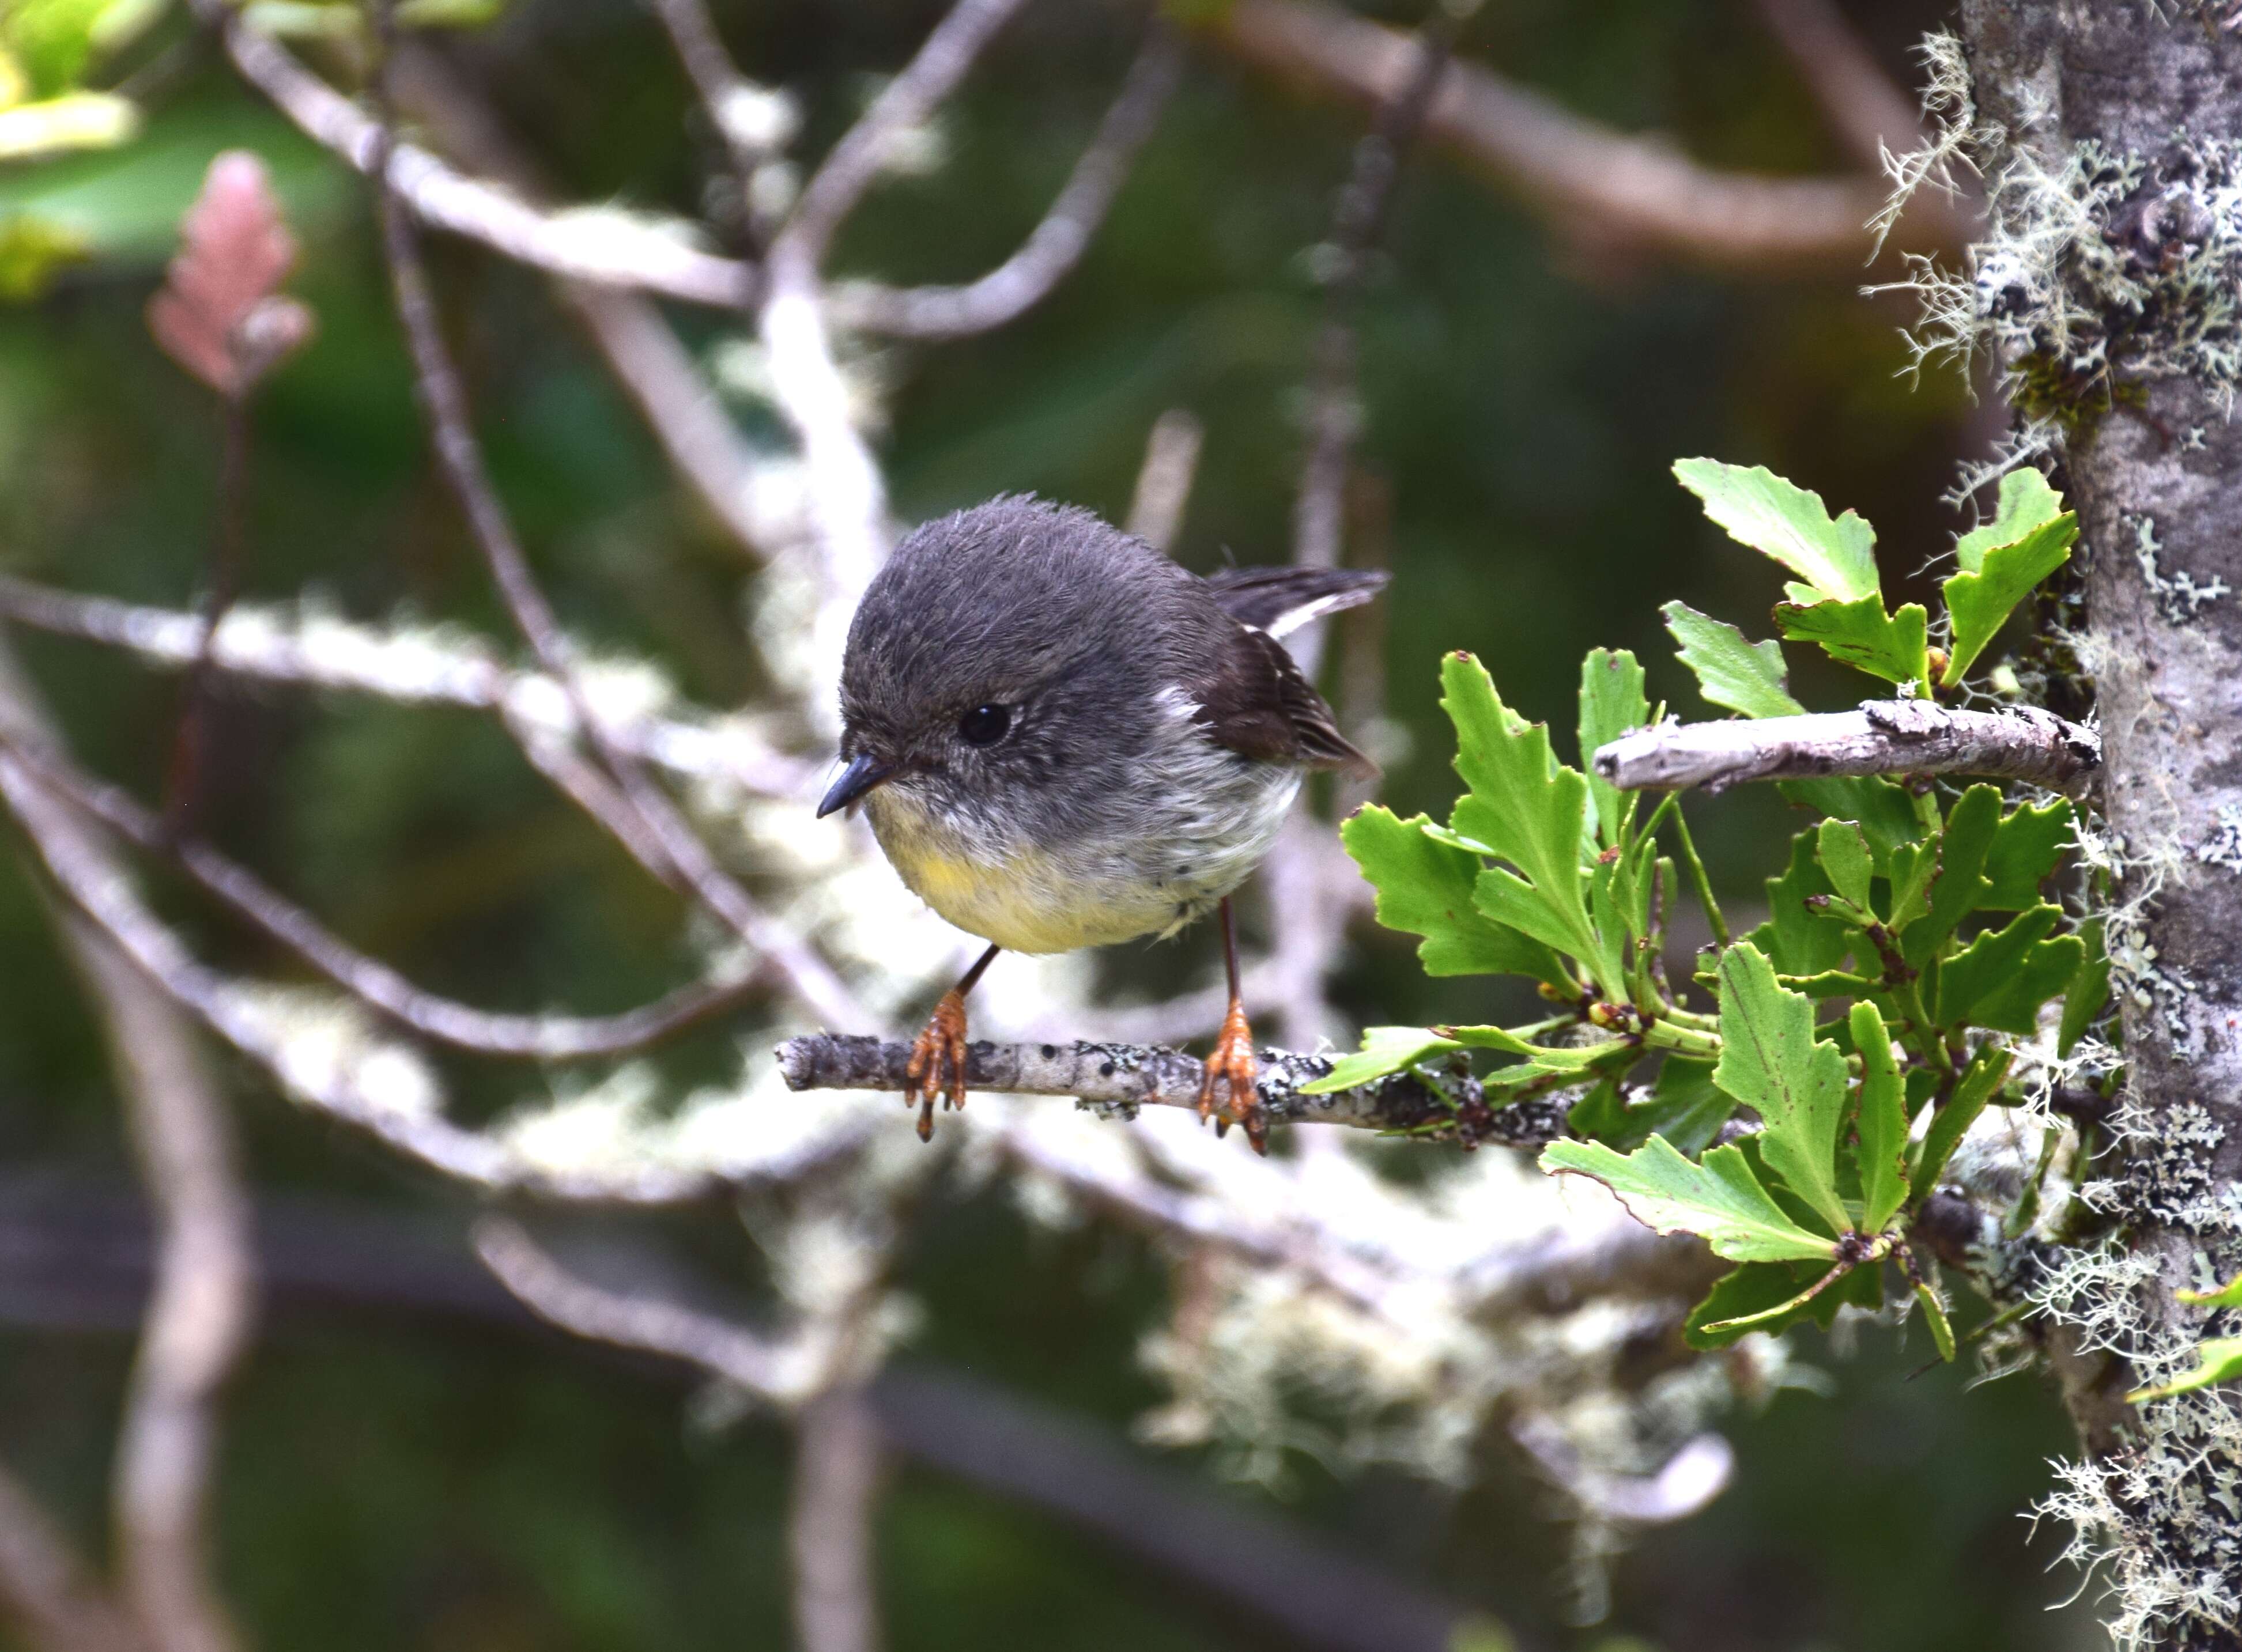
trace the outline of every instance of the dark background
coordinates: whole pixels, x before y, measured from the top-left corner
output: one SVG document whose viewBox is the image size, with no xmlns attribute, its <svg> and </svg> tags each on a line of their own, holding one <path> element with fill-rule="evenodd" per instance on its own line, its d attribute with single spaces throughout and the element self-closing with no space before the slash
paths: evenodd
<svg viewBox="0 0 2242 1652">
<path fill-rule="evenodd" d="M 1937 500 L 1983 426 L 1952 373 L 1902 383 L 1901 304 L 1856 296 L 1863 274 L 1753 281 L 1574 250 L 1454 164 L 1429 156 L 1406 179 L 1359 330 L 1373 533 L 1392 558 L 1387 693 L 1415 741 L 1383 793 L 1406 813 L 1450 794 L 1434 674 L 1440 650 L 1477 651 L 1514 703 L 1567 729 L 1581 652 L 1632 646 L 1678 710 L 1702 713 L 1657 624 L 1674 596 L 1763 633 L 1776 571 L 1717 538 L 1667 471 L 1683 454 L 1765 463 L 1876 523 L 1888 570 L 1909 576 L 1963 523 Z M 235 1075 L 255 1183 L 332 1248 L 332 1278 L 277 1297 L 230 1401 L 218 1501 L 222 1582 L 259 1645 L 327 1649 L 713 1649 L 783 1642 L 786 1434 L 765 1421 L 699 1426 L 677 1378 L 537 1334 L 471 1291 L 447 1312 L 427 1299 L 464 1274 L 458 1197 Z M 272 164 L 306 248 L 292 288 L 319 312 L 319 335 L 258 403 L 253 598 L 313 591 L 354 616 L 411 610 L 501 632 L 482 572 L 428 466 L 362 191 L 205 57 L 164 90 L 144 138 L 119 153 L 0 170 L 0 211 L 59 191 L 101 207 L 104 255 L 34 303 L 0 310 L 0 568 L 70 587 L 180 606 L 200 583 L 218 442 L 213 405 L 150 343 L 141 311 L 209 155 L 243 144 Z M 1609 1622 L 1569 1629 L 1554 1502 L 1498 1441 L 1467 1494 L 1298 1462 L 1284 1501 L 1197 1481 L 1198 1497 L 1247 1499 L 1420 1589 L 1489 1612 L 1540 1643 L 1583 1648 L 1963 1649 L 2095 1644 L 2086 1614 L 2044 1615 L 2072 1585 L 2020 1517 L 2067 1442 L 2052 1397 L 2030 1375 L 1981 1387 L 1874 1330 L 1847 1353 L 1808 1337 L 1830 1393 L 1782 1392 L 1733 1418 L 1738 1481 L 1701 1518 L 1649 1535 L 1617 1564 Z M 1195 566 L 1285 554 L 1314 294 L 1306 271 L 1360 122 L 1203 51 L 1081 270 L 1024 322 L 987 338 L 887 351 L 894 424 L 881 450 L 904 520 L 1021 487 L 1122 512 L 1154 417 L 1180 405 L 1205 421 L 1207 446 L 1177 553 Z M 621 1007 L 674 979 L 676 910 L 473 719 L 238 691 L 223 699 L 211 826 L 228 847 L 431 986 L 504 1006 Z M 105 1201 L 131 1180 L 102 1047 L 19 859 L 0 855 L 0 1455 L 97 1547 L 110 1435 L 130 1355 L 131 1230 Z M 694 699 L 725 706 L 756 692 L 741 633 L 750 571 L 696 511 L 536 277 L 439 240 L 436 265 L 500 482 L 549 587 L 582 635 L 659 655 Z M 1111 1542 L 908 1460 L 898 1463 L 878 1530 L 883 1613 L 894 1649 L 1187 1649 L 1294 1645 Z M 1118 1233 L 1035 1234 L 994 1191 L 932 1214 L 906 1281 L 931 1309 L 916 1357 L 1056 1405 L 1116 1441 L 1157 1395 L 1133 1356 L 1167 1289 L 1158 1258 Z M 1844 164 L 1809 95 L 1747 4 L 1503 0 L 1473 23 L 1463 50 L 1616 127 L 1662 130 L 1707 164 L 1791 172 Z M 1040 0 L 1005 34 L 950 110 L 946 167 L 882 189 L 843 237 L 834 267 L 906 281 L 969 278 L 1004 255 L 1044 208 L 1135 48 L 1136 8 Z M 574 197 L 696 210 L 709 157 L 659 32 L 624 0 L 517 0 L 496 26 L 449 44 Z M 748 72 L 804 95 L 813 155 L 940 15 L 900 0 L 785 0 L 718 8 Z M 178 689 L 100 651 L 27 635 L 17 640 L 88 763 L 152 794 Z M 1694 810 L 1723 895 L 1749 907 L 1784 820 L 1770 799 L 1740 796 Z M 1365 934 L 1342 989 L 1350 1015 L 1385 1022 L 1436 1013 L 1406 942 Z M 738 1231 L 718 1209 L 649 1222 L 639 1235 L 736 1272 Z M 1896 77 L 1939 8 L 1909 1 L 1851 8 Z M 679 1078 L 722 1071 L 731 1046 L 719 1028 L 664 1058 Z M 461 1093 L 496 1107 L 520 1076 L 460 1065 Z M 221 960 L 272 967 L 228 931 L 208 930 Z M 37 1251 L 75 1214 L 85 1247 Z M 1802 697 L 1830 706 L 1842 688 L 1802 671 Z"/>
</svg>

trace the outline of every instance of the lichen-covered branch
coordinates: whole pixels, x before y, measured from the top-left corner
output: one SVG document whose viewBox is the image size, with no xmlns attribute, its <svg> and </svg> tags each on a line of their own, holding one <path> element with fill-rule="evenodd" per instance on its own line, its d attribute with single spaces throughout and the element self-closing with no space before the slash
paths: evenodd
<svg viewBox="0 0 2242 1652">
<path fill-rule="evenodd" d="M 1599 748 L 1591 759 L 1596 774 L 1623 790 L 1722 789 L 1745 782 L 1844 776 L 1964 774 L 2026 782 L 2077 797 L 2086 793 L 2098 773 L 2100 741 L 2096 731 L 2031 706 L 1984 712 L 1942 707 L 1924 700 L 1896 700 L 1866 704 L 1854 712 L 1690 724 L 1670 722 L 1635 732 Z"/>
<path fill-rule="evenodd" d="M 1532 1100 L 1490 1107 L 1477 1081 L 1465 1075 L 1436 1084 L 1409 1072 L 1373 1084 L 1326 1094 L 1305 1093 L 1300 1087 L 1329 1074 L 1333 1062 L 1326 1057 L 1265 1047 L 1259 1053 L 1259 1097 L 1275 1124 L 1321 1123 L 1520 1147 L 1541 1146 L 1563 1134 L 1563 1107 Z M 983 1041 L 969 1049 L 968 1089 L 1024 1095 L 1064 1096 L 1124 1113 L 1146 1106 L 1196 1108 L 1204 1066 L 1198 1059 L 1168 1047 L 1081 1041 L 1000 1046 Z M 776 1051 L 782 1076 L 792 1090 L 903 1091 L 911 1046 L 872 1037 L 819 1033 L 786 1040 Z"/>
</svg>

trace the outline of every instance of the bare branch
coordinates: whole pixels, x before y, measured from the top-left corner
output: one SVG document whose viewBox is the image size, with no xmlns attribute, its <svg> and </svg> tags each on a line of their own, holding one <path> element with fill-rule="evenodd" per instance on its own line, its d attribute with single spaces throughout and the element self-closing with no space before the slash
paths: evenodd
<svg viewBox="0 0 2242 1652">
<path fill-rule="evenodd" d="M 545 672 L 511 671 L 481 638 L 428 629 L 393 632 L 319 613 L 244 606 L 229 613 L 212 638 L 210 659 L 215 668 L 234 675 L 333 691 L 365 693 L 399 703 L 452 706 L 497 713 L 565 742 L 581 727 L 561 685 Z M 816 767 L 773 750 L 742 726 L 637 715 L 609 715 L 604 725 L 610 739 L 627 752 L 681 777 L 716 780 L 764 797 L 801 798 L 815 779 Z M 197 615 L 53 590 L 0 574 L 0 616 L 41 630 L 128 649 L 155 665 L 183 668 L 197 659 L 201 621 Z"/>
<path fill-rule="evenodd" d="M 1882 70 L 1865 38 L 1834 0 L 1755 0 L 1762 18 L 1816 98 L 1851 159 L 1865 171 L 1881 172 L 1886 154 L 1903 152 L 1921 143 L 1923 132 L 1916 99 Z"/>
<path fill-rule="evenodd" d="M 1564 1134 L 1561 1114 L 1527 1101 L 1490 1108 L 1475 1080 L 1464 1076 L 1438 1088 L 1412 1073 L 1396 1074 L 1373 1084 L 1330 1094 L 1305 1094 L 1299 1087 L 1329 1073 L 1334 1062 L 1328 1058 L 1266 1047 L 1259 1052 L 1259 1097 L 1273 1122 L 1335 1124 L 1466 1140 L 1535 1147 Z M 1144 1105 L 1196 1108 L 1203 1066 L 1196 1057 L 1166 1047 L 1082 1042 L 1002 1046 L 983 1042 L 969 1050 L 968 1089 L 1023 1095 L 1065 1096 L 1126 1113 Z M 789 1088 L 902 1092 L 911 1046 L 869 1037 L 820 1033 L 788 1040 L 775 1052 Z"/>
<path fill-rule="evenodd" d="M 1164 551 L 1171 550 L 1181 528 L 1204 440 L 1202 422 L 1186 410 L 1177 408 L 1164 411 L 1153 423 L 1125 522 L 1126 532 Z"/>
<path fill-rule="evenodd" d="M 753 278 L 749 266 L 695 249 L 676 235 L 608 209 L 541 213 L 502 188 L 463 175 L 417 145 L 399 144 L 390 167 L 395 187 L 417 217 L 430 226 L 481 242 L 503 255 L 556 274 L 613 287 L 634 288 L 715 308 L 742 309 Z M 288 50 L 245 23 L 227 0 L 192 0 L 197 17 L 218 32 L 236 68 L 304 132 L 369 177 L 382 164 L 383 137 L 378 124 L 305 68 Z"/>
<path fill-rule="evenodd" d="M 1803 267 L 1854 268 L 1869 256 L 1873 244 L 1865 225 L 1883 204 L 1887 189 L 1878 177 L 1799 178 L 1723 172 L 1700 166 L 1655 138 L 1621 134 L 1572 114 L 1547 98 L 1473 64 L 1457 63 L 1426 113 L 1426 135 L 1571 234 L 1584 231 L 1741 273 L 1789 272 Z M 1375 106 L 1409 75 L 1410 37 L 1315 0 L 1238 0 L 1209 25 L 1209 37 L 1246 62 L 1355 103 Z M 1910 214 L 1916 242 L 1946 234 L 1946 225 Z"/>
<path fill-rule="evenodd" d="M 204 841 L 175 837 L 160 819 L 118 788 L 97 783 L 53 756 L 0 734 L 10 753 L 47 786 L 143 851 L 161 857 L 253 926 L 376 1010 L 433 1040 L 493 1056 L 561 1060 L 626 1054 L 678 1033 L 739 1003 L 755 986 L 751 971 L 686 986 L 653 1003 L 614 1016 L 514 1015 L 484 1011 L 419 988 L 387 966 L 351 946 L 305 911 Z"/>
<path fill-rule="evenodd" d="M 809 1401 L 796 1418 L 789 1530 L 795 1630 L 804 1652 L 876 1652 L 881 1643 L 876 1602 L 872 1548 L 873 1525 L 881 1475 L 881 1432 L 865 1392 L 852 1386 L 832 1388 Z"/>
<path fill-rule="evenodd" d="M 1637 731 L 1597 750 L 1592 760 L 1597 775 L 1624 790 L 1678 790 L 1701 786 L 1714 793 L 1743 782 L 1847 776 L 1962 773 L 2030 782 L 2079 798 L 2090 792 L 2098 771 L 2101 740 L 2094 731 L 2032 706 L 1984 712 L 1943 708 L 1923 699 L 1868 703 L 1854 712 L 1683 725 L 1674 722 Z"/>
<path fill-rule="evenodd" d="M 502 1283 L 538 1315 L 562 1330 L 590 1340 L 688 1361 L 763 1400 L 789 1400 L 799 1395 L 803 1374 L 793 1350 L 724 1320 L 644 1294 L 614 1292 L 586 1281 L 560 1266 L 515 1222 L 491 1217 L 476 1223 L 473 1240 L 477 1254 Z"/>
<path fill-rule="evenodd" d="M 153 1652 L 130 1621 L 109 1602 L 99 1586 L 30 1492 L 3 1470 L 0 1470 L 0 1621 L 19 1634 L 31 1652 Z"/>
<path fill-rule="evenodd" d="M 837 324 L 859 331 L 923 338 L 957 338 L 990 331 L 1011 322 L 1047 296 L 1079 261 L 1114 202 L 1181 76 L 1182 41 L 1173 27 L 1156 19 L 1113 104 L 1047 213 L 1017 251 L 999 266 L 967 284 L 899 288 L 866 280 L 836 284 L 828 305 Z"/>
<path fill-rule="evenodd" d="M 1584 1508 L 1608 1519 L 1638 1524 L 1666 1524 L 1694 1515 L 1718 1495 L 1733 1476 L 1735 1455 L 1726 1440 L 1715 1434 L 1701 1434 L 1684 1442 L 1653 1475 L 1616 1475 L 1588 1468 L 1561 1428 L 1544 1417 L 1527 1413 L 1513 1423 L 1511 1433 L 1548 1476 Z"/>
</svg>

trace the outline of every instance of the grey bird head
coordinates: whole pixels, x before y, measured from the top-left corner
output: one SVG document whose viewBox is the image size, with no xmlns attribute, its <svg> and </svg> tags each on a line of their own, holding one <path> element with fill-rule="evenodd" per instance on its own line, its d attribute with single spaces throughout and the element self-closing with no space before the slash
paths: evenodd
<svg viewBox="0 0 2242 1652">
<path fill-rule="evenodd" d="M 1096 827 L 1154 739 L 1174 723 L 1158 697 L 1186 675 L 1190 659 L 1215 654 L 1238 626 L 1217 605 L 1205 585 L 1151 547 L 1082 509 L 1011 495 L 928 523 L 909 537 L 871 583 L 849 629 L 842 678 L 844 770 L 819 806 L 822 817 L 883 786 L 907 792 L 928 811 L 997 840 L 1024 833 L 1045 843 Z"/>
</svg>

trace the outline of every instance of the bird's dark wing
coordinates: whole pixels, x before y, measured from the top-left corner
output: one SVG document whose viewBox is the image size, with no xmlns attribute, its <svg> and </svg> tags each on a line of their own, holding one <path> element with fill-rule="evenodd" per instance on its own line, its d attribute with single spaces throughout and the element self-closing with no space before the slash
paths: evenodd
<svg viewBox="0 0 2242 1652">
<path fill-rule="evenodd" d="M 1317 618 L 1368 602 L 1390 579 L 1385 572 L 1279 566 L 1225 569 L 1206 577 L 1218 605 L 1243 625 L 1279 637 Z"/>
<path fill-rule="evenodd" d="M 1375 778 L 1378 766 L 1340 735 L 1330 707 L 1302 674 L 1286 650 L 1265 632 L 1240 625 L 1214 656 L 1201 679 L 1185 686 L 1199 706 L 1196 718 L 1218 746 L 1259 760 L 1342 771 L 1357 779 Z"/>
</svg>

